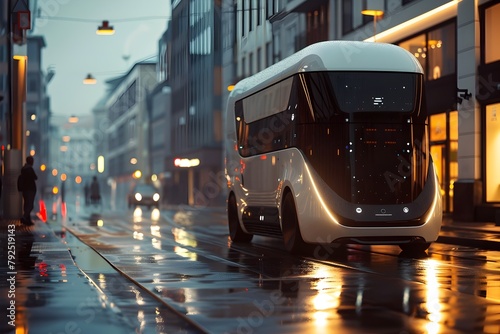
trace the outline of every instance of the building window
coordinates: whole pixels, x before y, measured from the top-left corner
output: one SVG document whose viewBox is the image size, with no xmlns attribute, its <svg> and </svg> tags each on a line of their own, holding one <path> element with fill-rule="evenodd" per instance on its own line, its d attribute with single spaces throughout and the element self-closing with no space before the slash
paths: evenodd
<svg viewBox="0 0 500 334">
<path fill-rule="evenodd" d="M 129 87 L 126 94 L 128 98 L 127 104 L 129 109 L 135 105 L 136 104 L 137 94 L 137 87 L 135 79 L 132 84 Z"/>
<path fill-rule="evenodd" d="M 137 138 L 137 121 L 135 116 L 128 121 L 128 128 L 126 131 L 124 128 L 122 132 L 121 130 L 121 135 L 124 135 L 129 137 L 129 141 L 135 141 Z M 123 140 L 122 143 L 124 143 L 127 141 Z"/>
<path fill-rule="evenodd" d="M 486 105 L 486 150 L 485 155 L 486 163 L 486 202 L 500 202 L 500 170 L 498 166 L 500 165 L 500 157 L 497 152 L 500 152 L 500 103 Z"/>
<path fill-rule="evenodd" d="M 342 29 L 344 35 L 356 29 L 369 22 L 372 22 L 373 17 L 361 14 L 364 5 L 365 7 L 368 0 L 343 0 L 342 3 Z M 382 3 L 382 7 L 386 6 Z M 385 8 L 379 8 L 383 10 Z"/>
<path fill-rule="evenodd" d="M 446 134 L 447 130 L 446 114 L 444 113 L 440 113 L 442 114 L 438 114 L 432 115 L 430 117 L 430 138 L 431 142 L 443 141 L 446 140 L 447 136 Z"/>
<path fill-rule="evenodd" d="M 254 62 L 254 58 L 253 53 L 250 53 L 249 56 L 249 75 L 253 75 L 254 73 L 254 68 L 253 64 Z"/>
<path fill-rule="evenodd" d="M 28 84 L 27 91 L 30 92 L 37 92 L 38 90 L 38 83 L 36 79 L 31 78 L 28 80 Z"/>
<path fill-rule="evenodd" d="M 498 33 L 500 30 L 500 3 L 485 9 L 485 15 L 484 19 L 485 29 L 484 36 L 485 34 L 485 64 L 500 60 L 500 43 L 498 43 Z"/>
<path fill-rule="evenodd" d="M 253 4 L 253 0 L 249 0 L 249 11 L 248 9 L 249 17 L 249 31 L 252 31 L 253 29 L 253 13 L 254 9 Z"/>
<path fill-rule="evenodd" d="M 246 1 L 248 0 L 244 0 L 242 1 L 241 18 L 241 36 L 245 36 L 246 32 L 245 28 L 245 24 L 246 8 Z"/>
<path fill-rule="evenodd" d="M 398 45 L 412 53 L 419 61 L 426 75 L 426 80 L 436 80 L 444 76 L 456 74 L 456 31 L 454 22 L 429 31 L 428 33 L 422 34 L 400 43 Z"/>
<path fill-rule="evenodd" d="M 266 17 L 267 19 L 271 17 L 273 14 L 273 1 L 266 1 Z"/>
<path fill-rule="evenodd" d="M 312 9 L 306 13 L 306 35 L 305 33 L 306 42 L 305 40 L 306 45 L 314 44 L 315 43 L 328 40 L 328 32 L 329 28 L 328 19 L 328 6 L 322 5 Z M 303 41 L 299 38 L 297 39 L 296 50 L 302 49 L 303 45 Z"/>
<path fill-rule="evenodd" d="M 400 43 L 399 42 L 399 46 L 407 50 L 415 56 L 420 63 L 425 72 L 425 70 L 427 67 L 427 56 L 426 39 L 425 34 L 422 34 Z"/>
<path fill-rule="evenodd" d="M 297 36 L 297 30 L 295 25 L 290 25 L 286 30 L 286 47 L 282 55 L 284 57 L 290 56 L 291 55 L 296 51 L 295 48 L 295 44 Z"/>
<path fill-rule="evenodd" d="M 261 0 L 257 0 L 257 13 L 256 11 L 257 19 L 257 26 L 260 26 L 262 24 L 261 11 Z"/>
<path fill-rule="evenodd" d="M 273 63 L 275 63 L 281 60 L 281 48 L 280 35 L 276 35 L 273 40 L 274 45 L 273 48 Z"/>
<path fill-rule="evenodd" d="M 458 111 L 451 111 L 446 113 L 435 114 L 430 116 L 430 150 L 438 178 L 441 190 L 443 202 L 443 210 L 447 212 L 453 211 L 454 182 L 458 179 Z"/>
<path fill-rule="evenodd" d="M 241 61 L 241 72 L 243 77 L 246 77 L 247 76 L 246 65 L 246 59 L 244 56 Z"/>
<path fill-rule="evenodd" d="M 428 59 L 427 80 L 433 80 L 438 79 L 443 76 L 454 74 L 456 71 L 456 66 L 455 62 L 456 58 L 455 34 L 455 24 L 453 23 L 434 30 L 430 31 L 428 35 L 427 47 Z"/>
<path fill-rule="evenodd" d="M 273 63 L 273 49 L 272 44 L 271 42 L 267 42 L 266 45 L 266 62 L 265 66 L 268 67 L 272 65 Z"/>
<path fill-rule="evenodd" d="M 262 60 L 261 62 L 262 54 L 262 49 L 259 47 L 257 50 L 257 54 L 256 56 L 257 60 L 257 64 L 256 71 L 258 72 L 262 70 Z"/>
</svg>

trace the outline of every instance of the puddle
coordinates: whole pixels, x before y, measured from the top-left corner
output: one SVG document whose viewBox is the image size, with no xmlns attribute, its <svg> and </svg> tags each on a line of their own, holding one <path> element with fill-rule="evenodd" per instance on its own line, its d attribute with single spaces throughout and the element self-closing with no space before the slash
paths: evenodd
<svg viewBox="0 0 500 334">
<path fill-rule="evenodd" d="M 116 273 L 116 270 L 105 260 L 96 252 L 73 235 L 70 233 L 66 233 L 66 241 L 74 260 L 80 268 L 84 271 L 88 273 Z"/>
</svg>

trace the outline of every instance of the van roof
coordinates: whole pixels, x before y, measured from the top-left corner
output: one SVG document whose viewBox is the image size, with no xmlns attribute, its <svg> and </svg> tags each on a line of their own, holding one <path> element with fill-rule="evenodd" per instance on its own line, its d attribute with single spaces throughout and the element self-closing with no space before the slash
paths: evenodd
<svg viewBox="0 0 500 334">
<path fill-rule="evenodd" d="M 417 59 L 408 51 L 398 46 L 392 44 L 355 41 L 327 41 L 310 45 L 273 65 L 237 83 L 231 93 L 230 98 L 238 99 L 252 94 L 266 87 L 282 80 L 294 74 L 304 72 L 329 71 L 371 71 L 423 73 L 423 69 Z"/>
</svg>

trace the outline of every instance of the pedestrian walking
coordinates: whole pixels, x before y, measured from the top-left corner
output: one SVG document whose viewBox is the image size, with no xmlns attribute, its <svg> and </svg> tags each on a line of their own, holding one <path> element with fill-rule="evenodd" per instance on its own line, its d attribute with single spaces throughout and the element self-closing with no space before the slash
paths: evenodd
<svg viewBox="0 0 500 334">
<path fill-rule="evenodd" d="M 100 192 L 99 184 L 95 175 L 93 178 L 92 182 L 90 186 L 90 194 L 91 204 L 99 204 L 101 199 Z"/>
<path fill-rule="evenodd" d="M 34 207 L 34 203 L 36 192 L 36 184 L 37 176 L 33 168 L 34 160 L 33 156 L 27 156 L 25 165 L 21 169 L 21 173 L 19 177 L 18 184 L 18 190 L 22 192 L 23 202 L 23 215 L 21 219 L 22 224 L 30 226 L 34 224 L 31 218 L 31 213 Z"/>
</svg>

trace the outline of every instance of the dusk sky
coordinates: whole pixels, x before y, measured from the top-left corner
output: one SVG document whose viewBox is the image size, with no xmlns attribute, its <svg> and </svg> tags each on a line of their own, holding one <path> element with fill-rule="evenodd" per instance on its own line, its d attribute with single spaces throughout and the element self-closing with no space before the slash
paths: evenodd
<svg viewBox="0 0 500 334">
<path fill-rule="evenodd" d="M 52 0 L 48 1 L 38 0 L 40 11 L 31 35 L 44 36 L 46 45 L 42 52 L 42 70 L 46 73 L 49 66 L 55 70 L 55 75 L 48 87 L 48 92 L 51 99 L 51 110 L 56 115 L 90 115 L 93 108 L 104 95 L 106 88 L 105 80 L 125 74 L 137 61 L 155 58 L 158 50 L 158 42 L 167 25 L 167 20 L 170 16 L 170 0 Z M 114 35 L 104 36 L 96 34 L 97 27 L 101 25 L 103 20 L 107 20 L 116 31 Z M 95 85 L 84 85 L 83 80 L 90 72 L 99 82 Z"/>
</svg>

